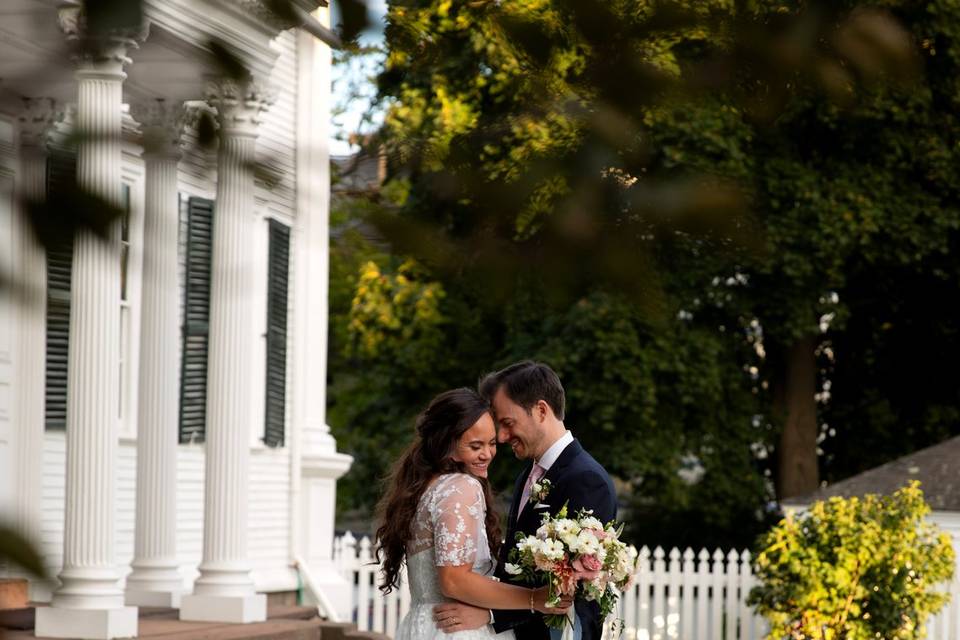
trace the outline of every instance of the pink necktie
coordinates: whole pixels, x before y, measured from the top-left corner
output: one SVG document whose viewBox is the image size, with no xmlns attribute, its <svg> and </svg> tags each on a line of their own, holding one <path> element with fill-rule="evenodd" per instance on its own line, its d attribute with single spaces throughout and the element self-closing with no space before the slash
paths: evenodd
<svg viewBox="0 0 960 640">
<path fill-rule="evenodd" d="M 534 463 L 526 482 L 521 497 L 519 507 L 517 513 L 519 519 L 519 515 L 523 510 L 529 499 L 533 484 L 540 480 L 546 472 L 539 464 Z"/>
</svg>

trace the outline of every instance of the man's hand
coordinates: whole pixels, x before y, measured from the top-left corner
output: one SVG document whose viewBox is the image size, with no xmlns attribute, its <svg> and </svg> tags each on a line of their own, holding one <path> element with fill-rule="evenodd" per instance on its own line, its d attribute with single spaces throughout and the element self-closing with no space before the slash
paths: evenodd
<svg viewBox="0 0 960 640">
<path fill-rule="evenodd" d="M 490 622 L 490 613 L 488 609 L 483 609 L 459 602 L 438 604 L 433 610 L 433 617 L 438 629 L 446 633 L 450 633 L 481 628 Z"/>
</svg>

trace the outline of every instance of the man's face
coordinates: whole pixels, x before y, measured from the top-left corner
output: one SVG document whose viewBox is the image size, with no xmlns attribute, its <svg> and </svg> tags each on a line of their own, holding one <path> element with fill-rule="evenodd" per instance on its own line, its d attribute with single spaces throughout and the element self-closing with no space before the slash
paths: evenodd
<svg viewBox="0 0 960 640">
<path fill-rule="evenodd" d="M 512 401 L 501 386 L 495 394 L 492 402 L 499 429 L 497 435 L 498 443 L 509 443 L 517 459 L 528 459 L 535 458 L 540 452 L 540 445 L 544 437 L 542 426 L 535 420 L 536 411 L 531 415 L 522 407 Z"/>
</svg>

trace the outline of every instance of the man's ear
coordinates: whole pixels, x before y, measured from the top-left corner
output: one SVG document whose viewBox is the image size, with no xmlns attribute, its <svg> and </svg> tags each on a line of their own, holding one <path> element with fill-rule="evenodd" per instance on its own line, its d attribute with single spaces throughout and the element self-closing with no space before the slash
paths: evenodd
<svg viewBox="0 0 960 640">
<path fill-rule="evenodd" d="M 536 410 L 537 408 L 538 415 L 540 422 L 544 422 L 547 416 L 549 408 L 547 404 L 543 399 L 537 402 Z"/>
</svg>

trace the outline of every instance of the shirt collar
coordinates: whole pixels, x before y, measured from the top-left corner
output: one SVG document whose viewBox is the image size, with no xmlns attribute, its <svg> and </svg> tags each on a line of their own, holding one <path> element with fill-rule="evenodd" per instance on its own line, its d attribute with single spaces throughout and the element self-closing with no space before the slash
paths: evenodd
<svg viewBox="0 0 960 640">
<path fill-rule="evenodd" d="M 544 471 L 548 471 L 556 461 L 562 452 L 574 439 L 572 432 L 568 430 L 554 444 L 550 446 L 544 454 L 536 462 Z"/>
</svg>

